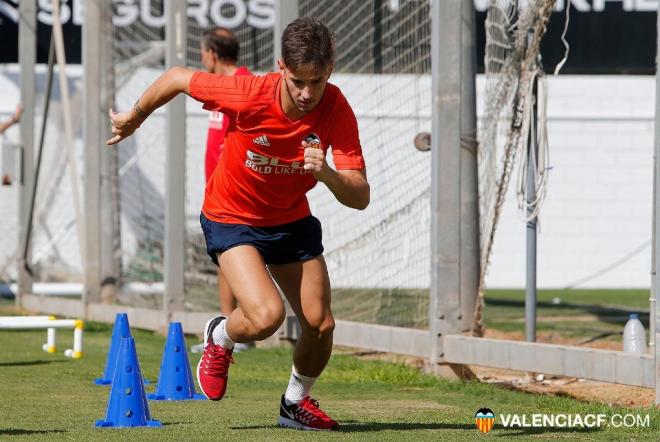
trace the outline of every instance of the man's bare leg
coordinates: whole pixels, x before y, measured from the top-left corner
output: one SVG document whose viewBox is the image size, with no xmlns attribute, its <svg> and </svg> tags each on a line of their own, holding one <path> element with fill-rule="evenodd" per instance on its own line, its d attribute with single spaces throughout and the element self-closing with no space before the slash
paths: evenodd
<svg viewBox="0 0 660 442">
<path fill-rule="evenodd" d="M 240 245 L 218 255 L 218 259 L 227 283 L 235 295 L 239 305 L 227 318 L 217 317 L 211 319 L 205 324 L 204 341 L 204 351 L 197 368 L 197 377 L 201 391 L 211 400 L 221 400 L 224 396 L 227 388 L 229 369 L 235 344 L 264 339 L 274 333 L 284 321 L 285 315 L 284 304 L 260 254 L 254 247 L 247 245 Z"/>
<path fill-rule="evenodd" d="M 236 299 L 224 276 L 220 267 L 218 267 L 217 270 L 218 292 L 219 296 L 221 314 L 226 317 L 230 315 L 236 307 L 237 305 Z M 201 353 L 204 349 L 204 342 L 191 346 L 191 353 Z M 249 343 L 247 344 L 241 344 L 235 348 L 235 351 L 241 351 L 248 348 L 253 344 Z"/>
<path fill-rule="evenodd" d="M 330 285 L 324 258 L 320 256 L 301 263 L 269 266 L 271 273 L 286 295 L 301 324 L 302 333 L 294 349 L 292 373 L 285 394 L 281 397 L 280 414 L 277 424 L 282 427 L 321 430 L 338 429 L 338 424 L 321 409 L 318 402 L 310 399 L 310 390 L 328 362 L 332 350 L 334 323 L 330 306 Z"/>
<path fill-rule="evenodd" d="M 237 301 L 238 305 L 228 317 L 226 328 L 228 336 L 235 342 L 251 342 L 265 339 L 273 334 L 283 322 L 285 317 L 285 309 L 279 293 L 268 272 L 264 260 L 260 254 L 254 247 L 246 245 L 234 247 L 219 255 L 219 262 L 226 280 Z"/>
<path fill-rule="evenodd" d="M 218 267 L 217 274 L 219 295 L 220 305 L 220 310 L 224 316 L 229 316 L 237 306 L 236 299 L 227 282 L 220 267 Z"/>
<path fill-rule="evenodd" d="M 314 259 L 299 263 L 280 265 L 270 265 L 269 270 L 285 294 L 301 325 L 302 333 L 295 346 L 293 358 L 294 366 L 298 373 L 308 377 L 318 377 L 325 367 L 331 355 L 333 340 L 334 321 L 331 311 L 331 292 L 329 279 L 325 262 L 323 256 L 319 256 Z"/>
<path fill-rule="evenodd" d="M 219 295 L 221 311 L 223 316 L 228 316 L 236 309 L 237 305 L 236 298 L 225 278 L 220 267 L 218 267 L 218 283 Z M 254 342 L 249 342 L 245 343 L 239 342 L 234 347 L 234 353 L 246 350 L 254 346 Z"/>
</svg>

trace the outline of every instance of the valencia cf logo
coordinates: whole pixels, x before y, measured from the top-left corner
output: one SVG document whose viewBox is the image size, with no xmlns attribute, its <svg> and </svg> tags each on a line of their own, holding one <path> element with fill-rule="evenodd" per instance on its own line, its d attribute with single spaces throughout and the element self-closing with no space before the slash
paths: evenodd
<svg viewBox="0 0 660 442">
<path fill-rule="evenodd" d="M 493 428 L 495 421 L 495 415 L 491 409 L 485 408 L 480 408 L 475 414 L 475 421 L 477 429 L 482 433 L 486 434 Z"/>
</svg>

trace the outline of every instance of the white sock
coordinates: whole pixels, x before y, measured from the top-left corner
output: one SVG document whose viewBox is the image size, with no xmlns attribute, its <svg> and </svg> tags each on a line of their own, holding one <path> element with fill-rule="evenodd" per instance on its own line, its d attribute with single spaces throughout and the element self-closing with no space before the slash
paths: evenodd
<svg viewBox="0 0 660 442">
<path fill-rule="evenodd" d="M 229 336 L 226 329 L 227 320 L 225 319 L 217 326 L 215 328 L 212 333 L 213 340 L 215 344 L 220 346 L 227 350 L 234 348 L 235 343 Z"/>
<path fill-rule="evenodd" d="M 299 374 L 296 370 L 294 366 L 292 366 L 292 372 L 288 386 L 285 395 L 285 400 L 288 405 L 300 403 L 304 398 L 308 396 L 311 389 L 317 377 L 310 377 Z"/>
</svg>

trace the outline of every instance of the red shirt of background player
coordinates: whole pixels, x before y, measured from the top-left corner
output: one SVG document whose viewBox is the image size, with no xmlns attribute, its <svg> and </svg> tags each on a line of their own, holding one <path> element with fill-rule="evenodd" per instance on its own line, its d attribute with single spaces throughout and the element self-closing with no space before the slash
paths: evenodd
<svg viewBox="0 0 660 442">
<path fill-rule="evenodd" d="M 206 182 L 208 182 L 218 163 L 219 158 L 222 153 L 225 138 L 229 124 L 229 118 L 218 111 L 213 111 L 210 113 L 205 160 L 205 168 Z M 241 65 L 233 75 L 238 76 L 249 76 L 253 74 L 245 67 Z"/>
<path fill-rule="evenodd" d="M 323 98 L 319 105 L 301 119 L 292 122 L 281 109 L 280 92 L 281 73 L 273 73 L 262 76 L 219 76 L 198 71 L 192 77 L 189 88 L 190 96 L 204 103 L 204 109 L 220 111 L 229 118 L 229 125 L 219 163 L 207 184 L 202 212 L 210 220 L 222 223 L 243 224 L 254 226 L 276 226 L 296 221 L 311 214 L 305 193 L 315 186 L 317 181 L 312 173 L 303 169 L 304 161 L 301 143 L 309 133 L 318 134 L 325 152 L 331 147 L 336 170 L 365 168 L 359 137 L 356 118 L 346 99 L 336 86 L 328 84 Z"/>
</svg>

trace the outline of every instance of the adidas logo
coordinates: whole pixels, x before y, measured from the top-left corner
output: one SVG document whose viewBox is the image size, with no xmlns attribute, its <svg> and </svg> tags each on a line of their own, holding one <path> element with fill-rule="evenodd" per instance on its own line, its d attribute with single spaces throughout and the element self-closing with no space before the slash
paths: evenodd
<svg viewBox="0 0 660 442">
<path fill-rule="evenodd" d="M 260 145 L 265 146 L 270 146 L 270 144 L 268 138 L 264 135 L 263 135 L 254 139 L 253 142 Z"/>
</svg>

